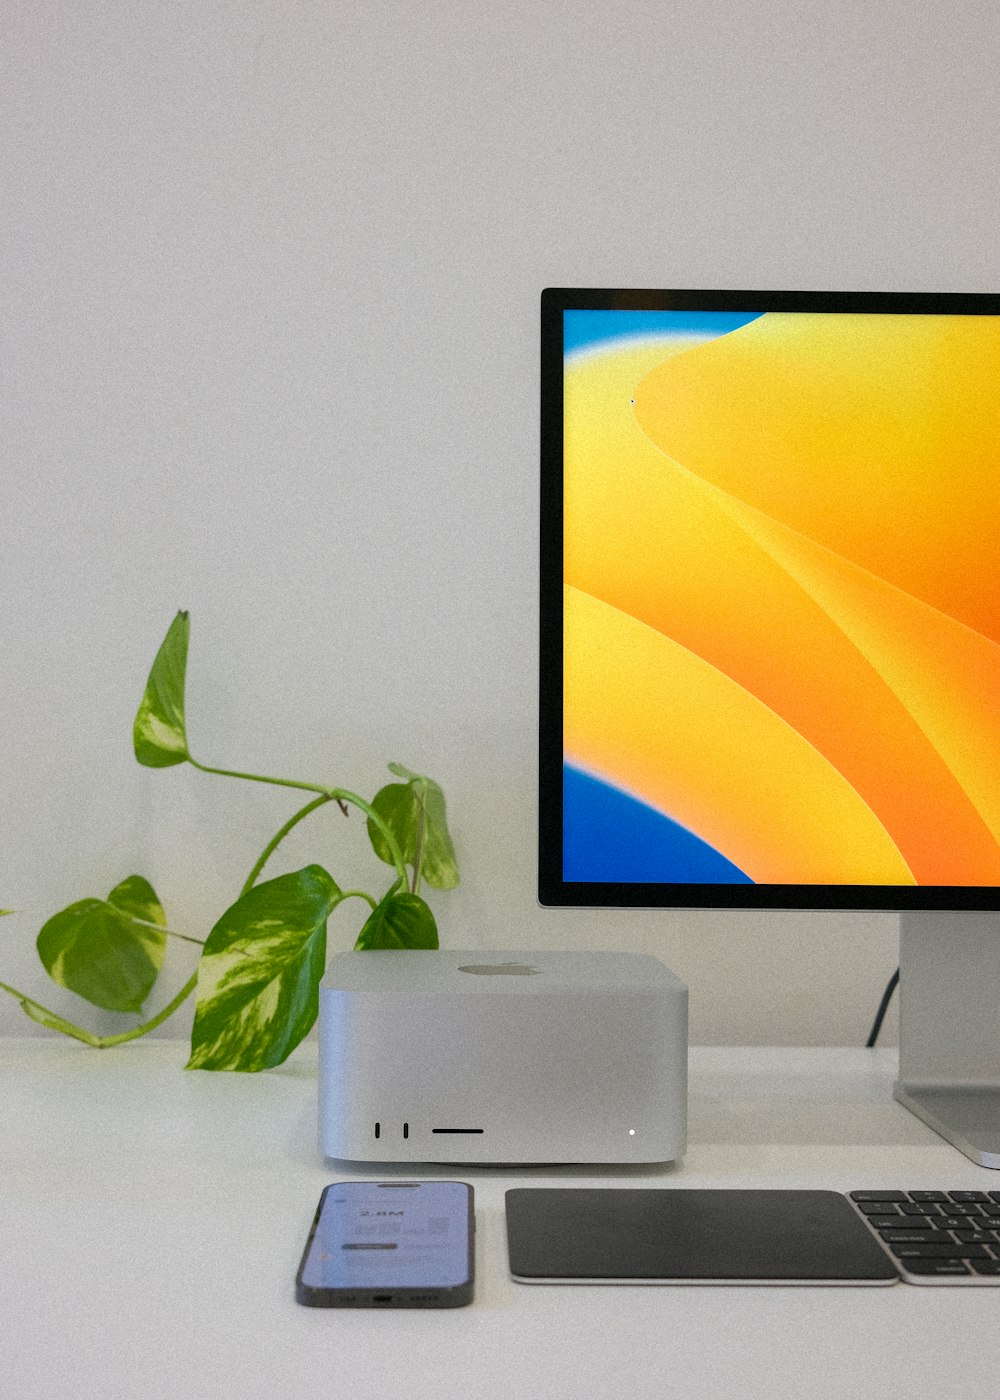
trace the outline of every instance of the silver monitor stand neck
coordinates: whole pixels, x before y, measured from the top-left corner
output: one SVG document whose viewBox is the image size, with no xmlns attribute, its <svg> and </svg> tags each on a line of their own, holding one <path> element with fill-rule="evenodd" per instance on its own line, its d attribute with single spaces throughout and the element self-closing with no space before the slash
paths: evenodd
<svg viewBox="0 0 1000 1400">
<path fill-rule="evenodd" d="M 1000 1169 L 1000 913 L 916 911 L 901 914 L 899 1036 L 899 1077 L 894 1091 L 896 1099 L 979 1165 Z"/>
</svg>

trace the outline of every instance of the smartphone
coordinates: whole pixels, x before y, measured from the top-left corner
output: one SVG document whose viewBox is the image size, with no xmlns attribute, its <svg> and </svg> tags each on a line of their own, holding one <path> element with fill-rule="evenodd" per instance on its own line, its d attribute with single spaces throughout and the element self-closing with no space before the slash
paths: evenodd
<svg viewBox="0 0 1000 1400">
<path fill-rule="evenodd" d="M 296 1279 L 296 1297 L 301 1304 L 323 1307 L 459 1307 L 472 1301 L 474 1270 L 474 1211 L 472 1186 L 454 1181 L 351 1182 L 330 1184 L 323 1190 Z"/>
</svg>

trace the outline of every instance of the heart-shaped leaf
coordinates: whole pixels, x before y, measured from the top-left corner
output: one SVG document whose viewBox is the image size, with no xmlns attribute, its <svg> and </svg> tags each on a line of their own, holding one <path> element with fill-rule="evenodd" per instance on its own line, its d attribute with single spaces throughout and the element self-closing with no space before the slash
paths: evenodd
<svg viewBox="0 0 1000 1400">
<path fill-rule="evenodd" d="M 281 1064 L 309 1031 L 318 1013 L 318 988 L 326 963 L 326 919 L 344 896 L 332 878 L 318 864 L 253 886 L 222 916 L 211 931 L 199 963 L 196 1006 L 188 1068 L 255 1071 Z"/>
<path fill-rule="evenodd" d="M 183 763 L 189 759 L 184 708 L 186 671 L 190 626 L 188 611 L 179 611 L 175 617 L 155 658 L 133 726 L 134 754 L 141 765 L 159 768 Z"/>
<path fill-rule="evenodd" d="M 124 1012 L 140 1012 L 162 965 L 167 935 L 147 923 L 165 927 L 165 914 L 149 882 L 134 874 L 113 889 L 105 901 L 94 898 L 80 900 L 49 919 L 40 931 L 37 941 L 38 954 L 52 979 L 100 1008 Z"/>
<path fill-rule="evenodd" d="M 436 949 L 439 945 L 437 929 L 432 911 L 419 896 L 393 887 L 372 912 L 361 931 L 355 945 L 356 950 L 419 949 Z"/>
<path fill-rule="evenodd" d="M 459 874 L 453 846 L 447 825 L 444 795 L 439 785 L 429 778 L 412 772 L 399 764 L 390 763 L 389 770 L 407 781 L 385 785 L 372 800 L 371 805 L 393 833 L 400 847 L 405 863 L 413 867 L 419 862 L 421 876 L 432 888 L 449 889 L 459 884 Z M 369 817 L 368 832 L 372 846 L 379 858 L 389 864 L 394 863 L 385 835 Z"/>
</svg>

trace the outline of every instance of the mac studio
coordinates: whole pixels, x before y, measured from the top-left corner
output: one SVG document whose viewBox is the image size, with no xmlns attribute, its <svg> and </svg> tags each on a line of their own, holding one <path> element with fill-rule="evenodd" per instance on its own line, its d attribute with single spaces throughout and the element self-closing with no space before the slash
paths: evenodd
<svg viewBox="0 0 1000 1400">
<path fill-rule="evenodd" d="M 680 1159 L 686 1146 L 687 1076 L 687 988 L 656 959 L 644 954 L 537 952 L 522 960 L 506 954 L 442 950 L 430 956 L 418 951 L 352 952 L 333 957 L 320 991 L 320 1147 L 327 1157 L 369 1162 L 532 1163 L 651 1163 Z"/>
</svg>

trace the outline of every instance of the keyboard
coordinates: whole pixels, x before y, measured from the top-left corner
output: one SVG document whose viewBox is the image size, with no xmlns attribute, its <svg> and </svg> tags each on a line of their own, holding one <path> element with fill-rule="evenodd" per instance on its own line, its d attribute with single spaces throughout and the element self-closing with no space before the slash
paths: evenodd
<svg viewBox="0 0 1000 1400">
<path fill-rule="evenodd" d="M 964 1190 L 854 1190 L 848 1194 L 855 1208 L 894 1262 L 904 1280 L 921 1284 L 1000 1285 L 1000 1191 Z"/>
</svg>

